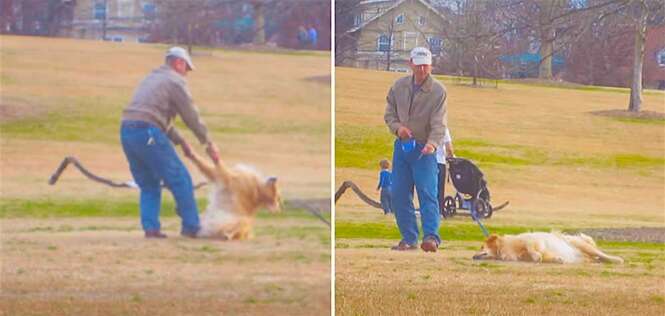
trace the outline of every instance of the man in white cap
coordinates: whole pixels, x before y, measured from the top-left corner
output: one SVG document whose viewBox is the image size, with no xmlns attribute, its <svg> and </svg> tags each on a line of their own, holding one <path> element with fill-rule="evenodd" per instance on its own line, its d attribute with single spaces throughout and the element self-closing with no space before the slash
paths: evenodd
<svg viewBox="0 0 665 316">
<path fill-rule="evenodd" d="M 441 242 L 439 231 L 440 220 L 437 196 L 438 171 L 435 153 L 443 144 L 447 121 L 446 92 L 445 87 L 431 76 L 432 55 L 428 48 L 416 47 L 411 51 L 409 65 L 414 74 L 398 79 L 392 86 L 387 96 L 387 102 L 384 119 L 391 132 L 396 136 L 393 155 L 393 169 L 392 206 L 402 240 L 391 249 L 400 251 L 417 249 L 419 230 L 413 202 L 413 190 L 415 185 L 419 201 L 423 233 L 421 249 L 427 252 L 436 252 Z"/>
<path fill-rule="evenodd" d="M 182 219 L 181 235 L 194 238 L 200 228 L 198 213 L 191 176 L 174 149 L 174 145 L 180 145 L 185 155 L 191 155 L 191 147 L 173 126 L 173 121 L 177 114 L 193 132 L 201 144 L 205 144 L 208 155 L 215 161 L 219 159 L 219 150 L 208 136 L 207 128 L 201 120 L 197 109 L 193 102 L 184 77 L 195 68 L 187 51 L 179 47 L 172 47 L 166 53 L 165 64 L 149 73 L 137 88 L 131 101 L 122 113 L 121 138 L 124 152 L 128 161 L 134 180 L 140 188 L 140 202 L 141 222 L 146 238 L 163 238 L 167 237 L 161 231 L 159 217 L 161 201 L 161 183 L 163 182 L 172 193 L 176 202 L 176 211 Z"/>
</svg>

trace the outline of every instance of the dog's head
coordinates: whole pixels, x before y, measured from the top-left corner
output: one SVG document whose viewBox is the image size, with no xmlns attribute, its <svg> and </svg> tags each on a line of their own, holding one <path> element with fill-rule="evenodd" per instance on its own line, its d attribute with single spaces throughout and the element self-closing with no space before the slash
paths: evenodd
<svg viewBox="0 0 665 316">
<path fill-rule="evenodd" d="M 281 195 L 279 189 L 277 185 L 277 177 L 269 177 L 261 187 L 261 201 L 264 207 L 266 207 L 270 212 L 275 213 L 281 211 Z"/>
<path fill-rule="evenodd" d="M 480 251 L 473 256 L 473 260 L 493 260 L 498 259 L 501 240 L 501 237 L 495 234 L 491 234 L 485 241 L 480 250 Z"/>
</svg>

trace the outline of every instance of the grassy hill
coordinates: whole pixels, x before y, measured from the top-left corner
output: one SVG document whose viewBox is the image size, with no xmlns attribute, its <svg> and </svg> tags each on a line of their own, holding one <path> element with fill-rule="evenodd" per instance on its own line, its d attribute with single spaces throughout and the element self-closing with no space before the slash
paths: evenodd
<svg viewBox="0 0 665 316">
<path fill-rule="evenodd" d="M 662 233 L 665 228 L 665 119 L 665 92 L 645 91 L 643 110 L 662 113 L 641 119 L 597 115 L 627 108 L 629 93 L 626 89 L 595 87 L 562 87 L 515 82 L 500 82 L 498 87 L 473 88 L 452 77 L 437 77 L 447 86 L 449 122 L 456 155 L 474 160 L 486 176 L 495 206 L 509 199 L 510 205 L 484 222 L 491 232 L 502 234 L 554 230 L 573 232 L 595 228 L 656 227 Z M 336 315 L 409 314 L 543 314 L 552 315 L 575 314 L 655 315 L 663 311 L 665 303 L 662 281 L 665 277 L 665 246 L 661 243 L 610 241 L 612 236 L 595 237 L 602 249 L 625 258 L 628 264 L 620 266 L 593 264 L 563 266 L 471 261 L 471 257 L 480 247 L 483 236 L 479 228 L 467 217 L 457 217 L 442 221 L 441 232 L 444 242 L 441 250 L 433 255 L 421 252 L 397 253 L 388 250 L 400 237 L 393 217 L 367 206 L 351 193 L 347 193 L 336 203 Z M 391 84 L 403 74 L 343 68 L 336 68 L 336 118 L 335 141 L 336 187 L 346 180 L 352 180 L 377 200 L 378 165 L 379 159 L 392 157 L 392 138 L 383 121 L 386 95 Z M 447 184 L 447 193 L 454 192 L 451 184 Z"/>
<path fill-rule="evenodd" d="M 2 287 L 0 310 L 12 315 L 41 314 L 78 315 L 101 314 L 127 315 L 238 314 L 270 314 L 306 315 L 327 313 L 330 308 L 330 229 L 306 211 L 288 206 L 279 215 L 259 214 L 253 240 L 236 243 L 180 238 L 180 219 L 174 215 L 174 202 L 166 189 L 163 194 L 162 229 L 170 237 L 164 241 L 144 240 L 139 220 L 138 190 L 114 189 L 90 181 L 70 166 L 55 186 L 49 186 L 46 181 L 65 156 L 76 156 L 85 166 L 98 175 L 120 182 L 132 179 L 119 140 L 120 115 L 138 83 L 148 72 L 162 64 L 167 46 L 33 37 L 0 36 L 0 218 L 2 226 Z M 188 74 L 189 87 L 214 140 L 221 148 L 221 158 L 230 164 L 242 163 L 254 166 L 265 175 L 277 175 L 285 200 L 330 197 L 330 58 L 328 54 L 274 53 L 194 48 L 193 57 L 197 70 Z M 201 211 L 205 206 L 206 188 L 196 191 Z M 178 122 L 189 142 L 195 144 L 194 135 Z M 189 168 L 196 183 L 204 179 L 195 168 Z M 196 143 L 196 150 L 203 153 L 204 148 Z"/>
<path fill-rule="evenodd" d="M 628 92 L 617 93 L 616 89 L 597 88 L 593 91 L 506 83 L 500 83 L 498 88 L 475 88 L 454 83 L 447 78 L 440 78 L 447 85 L 450 128 L 456 155 L 474 160 L 486 175 L 495 205 L 509 199 L 512 206 L 498 214 L 492 222 L 531 225 L 648 226 L 662 224 L 665 218 L 665 119 L 628 120 L 597 115 L 593 112 L 626 108 Z M 367 191 L 375 186 L 379 159 L 392 156 L 392 138 L 383 122 L 385 96 L 390 85 L 401 74 L 338 68 L 336 74 L 336 184 L 348 179 L 360 183 Z M 650 91 L 644 95 L 644 110 L 665 113 L 665 92 Z M 344 197 L 340 204 L 338 219 L 356 220 L 356 214 L 346 217 L 344 212 L 363 208 L 354 197 Z"/>
<path fill-rule="evenodd" d="M 119 142 L 119 122 L 122 110 L 129 101 L 138 83 L 151 70 L 161 65 L 166 46 L 131 43 L 117 43 L 61 39 L 2 36 L 0 77 L 2 85 L 1 120 L 2 147 L 3 198 L 29 197 L 33 194 L 55 198 L 65 195 L 80 197 L 90 191 L 92 196 L 100 192 L 75 172 L 66 173 L 61 184 L 66 186 L 57 192 L 45 185 L 45 180 L 65 155 L 75 155 L 93 171 L 117 180 L 129 180 L 130 176 Z M 285 195 L 294 198 L 327 197 L 329 192 L 330 89 L 324 79 L 329 75 L 329 56 L 325 54 L 276 54 L 194 48 L 193 57 L 197 70 L 188 74 L 188 81 L 194 100 L 222 153 L 222 157 L 231 163 L 243 162 L 257 166 L 260 171 L 280 177 Z M 193 134 L 178 120 L 179 125 L 191 143 L 196 143 Z M 24 189 L 36 185 L 38 190 Z M 195 179 L 203 179 L 194 172 Z"/>
</svg>

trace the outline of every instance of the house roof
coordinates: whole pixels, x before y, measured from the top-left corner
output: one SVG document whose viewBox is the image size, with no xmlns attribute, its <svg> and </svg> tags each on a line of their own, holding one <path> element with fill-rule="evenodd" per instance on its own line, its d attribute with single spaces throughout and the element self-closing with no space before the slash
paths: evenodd
<svg viewBox="0 0 665 316">
<path fill-rule="evenodd" d="M 353 33 L 363 28 L 372 22 L 378 19 L 407 1 L 408 0 L 399 0 L 393 5 L 389 7 L 383 12 L 379 14 L 364 22 L 358 26 L 352 28 L 345 33 Z M 439 12 L 430 4 L 424 0 L 417 0 L 436 15 L 444 19 L 445 19 L 443 15 Z M 362 4 L 369 4 L 377 2 L 385 2 L 385 0 L 369 0 L 359 3 Z"/>
</svg>

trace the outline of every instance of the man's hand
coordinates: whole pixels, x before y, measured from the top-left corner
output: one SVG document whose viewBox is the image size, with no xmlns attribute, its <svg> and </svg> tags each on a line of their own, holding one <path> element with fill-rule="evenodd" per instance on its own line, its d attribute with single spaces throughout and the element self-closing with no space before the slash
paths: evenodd
<svg viewBox="0 0 665 316">
<path fill-rule="evenodd" d="M 402 126 L 400 126 L 397 131 L 397 134 L 400 139 L 409 139 L 413 137 L 412 135 L 412 131 L 406 127 Z"/>
<path fill-rule="evenodd" d="M 427 143 L 423 148 L 421 151 L 422 154 L 425 155 L 431 154 L 435 152 L 436 150 L 436 149 L 433 144 Z"/>
<path fill-rule="evenodd" d="M 192 151 L 190 146 L 186 141 L 182 140 L 180 144 L 181 147 L 185 156 L 189 158 L 193 158 L 193 156 Z"/>
<path fill-rule="evenodd" d="M 217 146 L 212 142 L 208 142 L 206 149 L 206 151 L 210 158 L 216 163 L 219 161 L 219 150 Z"/>
</svg>

